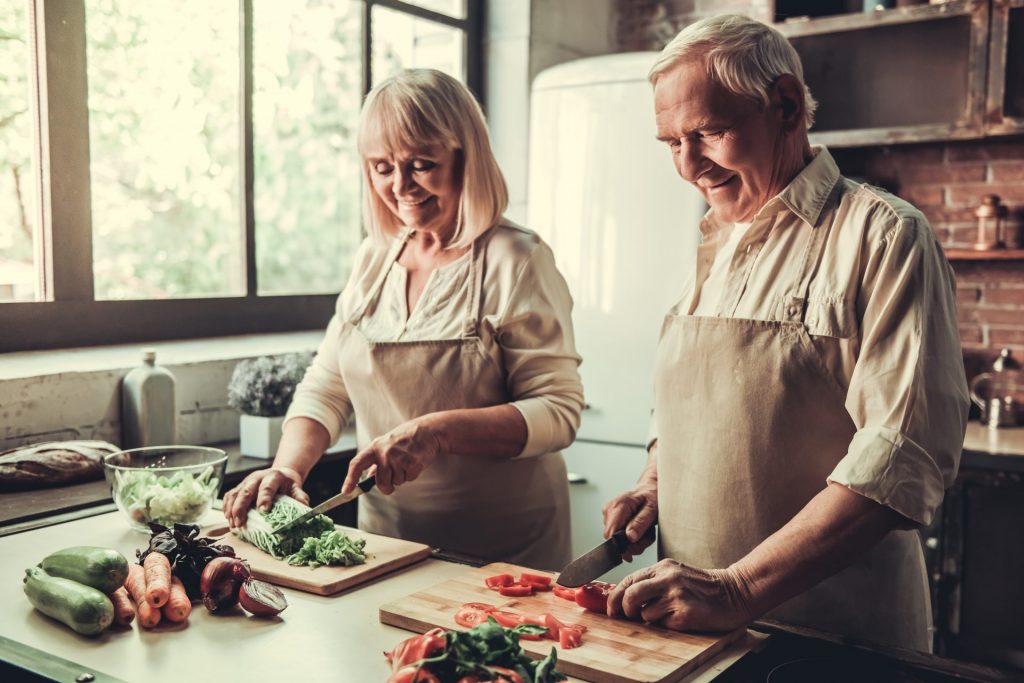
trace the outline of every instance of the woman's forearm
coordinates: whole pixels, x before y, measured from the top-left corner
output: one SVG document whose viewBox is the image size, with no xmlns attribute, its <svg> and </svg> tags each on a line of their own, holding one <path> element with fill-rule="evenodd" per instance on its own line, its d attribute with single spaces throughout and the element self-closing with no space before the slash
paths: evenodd
<svg viewBox="0 0 1024 683">
<path fill-rule="evenodd" d="M 442 452 L 461 456 L 512 457 L 520 454 L 527 443 L 528 431 L 526 422 L 519 410 L 510 404 L 491 407 L 442 411 L 428 414 L 415 420 L 422 426 L 427 428 L 436 437 Z"/>
<path fill-rule="evenodd" d="M 726 570 L 734 579 L 750 614 L 755 618 L 847 567 L 875 545 L 890 531 L 903 525 L 908 520 L 893 510 L 837 484 L 830 484 L 810 501 L 793 519 Z"/>
<path fill-rule="evenodd" d="M 273 467 L 294 472 L 303 481 L 330 445 L 330 436 L 326 428 L 317 421 L 303 417 L 297 417 L 288 421 L 284 426 L 282 438 L 273 463 Z"/>
</svg>

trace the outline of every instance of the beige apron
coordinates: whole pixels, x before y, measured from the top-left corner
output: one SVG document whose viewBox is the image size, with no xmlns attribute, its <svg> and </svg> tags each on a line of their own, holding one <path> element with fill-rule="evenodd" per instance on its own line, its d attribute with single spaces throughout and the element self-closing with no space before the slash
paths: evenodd
<svg viewBox="0 0 1024 683">
<path fill-rule="evenodd" d="M 507 561 L 541 569 L 558 570 L 570 559 L 569 505 L 566 467 L 560 452 L 525 458 L 468 457 L 441 453 L 418 479 L 401 485 L 388 497 L 374 489 L 359 499 L 359 527 L 369 532 L 406 539 L 491 560 Z M 387 275 L 411 231 L 405 231 L 394 245 L 375 283 L 342 328 L 339 349 L 340 371 L 354 407 L 359 449 L 406 421 L 431 412 L 502 405 L 511 401 L 503 371 L 488 354 L 480 333 L 491 334 L 489 327 L 478 324 L 487 243 L 494 232 L 493 228 L 473 242 L 470 269 L 472 291 L 460 338 L 399 342 L 367 340 L 358 328 L 358 323 L 383 288 Z"/>
<path fill-rule="evenodd" d="M 702 568 L 726 568 L 784 525 L 825 487 L 826 478 L 844 455 L 856 429 L 844 405 L 844 393 L 818 356 L 804 323 L 807 292 L 829 225 L 812 229 L 797 278 L 791 284 L 781 321 L 668 315 L 665 321 L 657 353 L 656 382 L 660 555 Z M 923 555 L 916 531 L 894 531 L 855 564 L 766 615 L 773 619 L 898 647 L 930 651 L 930 607 Z"/>
</svg>

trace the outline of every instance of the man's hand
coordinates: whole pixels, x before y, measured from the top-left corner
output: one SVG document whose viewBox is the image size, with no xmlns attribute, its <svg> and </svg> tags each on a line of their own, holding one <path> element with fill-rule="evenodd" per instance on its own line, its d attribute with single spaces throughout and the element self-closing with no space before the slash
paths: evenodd
<svg viewBox="0 0 1024 683">
<path fill-rule="evenodd" d="M 745 625 L 755 618 L 746 608 L 737 579 L 730 570 L 704 570 L 690 567 L 666 558 L 652 566 L 633 573 L 621 581 L 608 596 L 608 615 L 613 616 L 623 615 L 628 618 L 656 624 L 678 631 L 730 631 Z"/>
<path fill-rule="evenodd" d="M 652 541 L 642 538 L 647 530 L 656 523 L 658 516 L 657 489 L 654 485 L 641 484 L 632 490 L 618 496 L 605 504 L 602 510 L 604 521 L 604 537 L 609 538 L 618 530 L 624 528 L 630 543 L 622 558 L 628 561 L 648 547 Z"/>
<path fill-rule="evenodd" d="M 385 495 L 393 493 L 396 487 L 419 477 L 425 469 L 433 463 L 443 448 L 439 435 L 420 418 L 402 424 L 376 439 L 365 449 L 354 457 L 350 464 L 341 492 L 346 493 L 353 490 L 362 472 L 375 465 L 376 488 Z"/>
</svg>

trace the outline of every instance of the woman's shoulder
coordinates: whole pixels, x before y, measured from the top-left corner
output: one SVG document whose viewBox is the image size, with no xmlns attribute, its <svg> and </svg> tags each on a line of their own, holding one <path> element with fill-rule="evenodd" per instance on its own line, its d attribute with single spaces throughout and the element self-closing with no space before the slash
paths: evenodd
<svg viewBox="0 0 1024 683">
<path fill-rule="evenodd" d="M 496 257 L 500 262 L 510 266 L 521 265 L 532 258 L 538 250 L 550 252 L 548 246 L 536 232 L 505 218 L 490 229 L 486 248 L 488 257 Z"/>
</svg>

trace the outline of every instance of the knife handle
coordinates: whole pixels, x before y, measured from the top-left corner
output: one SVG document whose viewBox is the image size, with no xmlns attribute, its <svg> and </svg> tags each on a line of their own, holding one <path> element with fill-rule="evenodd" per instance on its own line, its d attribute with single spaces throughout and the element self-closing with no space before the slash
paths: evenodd
<svg viewBox="0 0 1024 683">
<path fill-rule="evenodd" d="M 612 537 L 614 540 L 619 553 L 624 553 L 630 544 L 626 536 L 625 528 L 615 531 Z M 656 539 L 656 524 L 652 524 L 645 532 L 642 536 L 640 540 L 648 540 L 652 542 Z"/>
<path fill-rule="evenodd" d="M 375 486 L 376 481 L 375 479 L 375 475 L 372 475 L 362 480 L 357 483 L 357 487 L 361 489 L 364 493 L 368 491 Z"/>
</svg>

